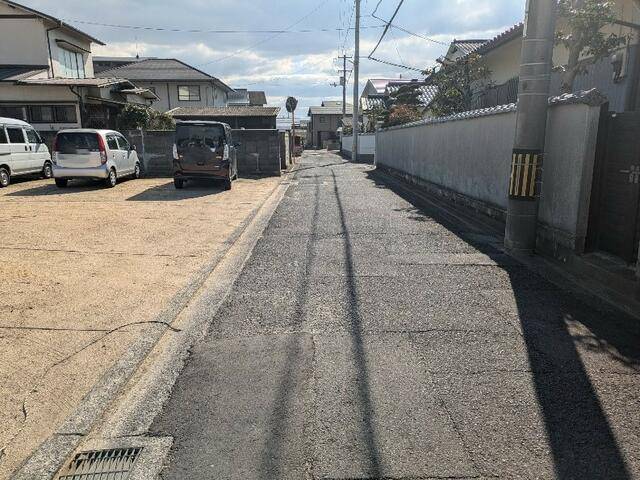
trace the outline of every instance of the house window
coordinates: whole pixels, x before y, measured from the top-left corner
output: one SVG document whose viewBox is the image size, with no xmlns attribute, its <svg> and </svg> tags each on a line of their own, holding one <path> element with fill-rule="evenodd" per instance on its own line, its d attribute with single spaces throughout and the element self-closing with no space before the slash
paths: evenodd
<svg viewBox="0 0 640 480">
<path fill-rule="evenodd" d="M 56 122 L 61 123 L 77 123 L 77 114 L 75 106 L 71 105 L 60 105 L 54 107 L 55 116 Z"/>
<path fill-rule="evenodd" d="M 319 119 L 319 123 L 326 123 L 326 117 L 322 116 L 320 116 Z"/>
<path fill-rule="evenodd" d="M 200 96 L 200 86 L 178 86 L 178 96 L 180 101 L 200 101 L 201 97 Z"/>
<path fill-rule="evenodd" d="M 76 107 L 72 105 L 38 105 L 29 107 L 29 121 L 32 123 L 77 123 Z"/>
<path fill-rule="evenodd" d="M 54 108 L 51 106 L 31 106 L 30 109 L 30 120 L 34 123 L 50 123 L 54 122 Z"/>
<path fill-rule="evenodd" d="M 79 52 L 74 52 L 66 49 L 60 48 L 59 60 L 60 66 L 60 76 L 66 78 L 85 78 L 84 61 L 84 55 Z"/>
<path fill-rule="evenodd" d="M 26 121 L 27 119 L 24 108 L 21 106 L 0 106 L 0 117 L 6 117 Z"/>
</svg>

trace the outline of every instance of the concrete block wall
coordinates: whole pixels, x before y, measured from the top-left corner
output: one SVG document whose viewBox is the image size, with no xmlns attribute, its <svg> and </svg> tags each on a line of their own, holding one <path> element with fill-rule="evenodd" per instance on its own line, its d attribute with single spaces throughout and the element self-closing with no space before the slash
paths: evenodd
<svg viewBox="0 0 640 480">
<path fill-rule="evenodd" d="M 458 115 L 450 118 L 418 122 L 407 126 L 395 127 L 378 132 L 376 138 L 376 165 L 424 186 L 434 192 L 504 220 L 508 201 L 508 187 L 516 121 L 515 104 Z M 573 100 L 552 102 L 549 114 L 540 206 L 538 243 L 555 254 L 564 249 L 579 253 L 583 253 L 587 227 L 599 120 L 601 112 L 600 103 L 587 101 L 583 102 Z"/>
<path fill-rule="evenodd" d="M 145 176 L 152 177 L 173 177 L 173 147 L 175 135 L 175 131 L 144 131 L 134 130 L 126 132 L 126 135 L 132 145 L 136 146 L 138 155 L 142 160 L 142 169 Z"/>
<path fill-rule="evenodd" d="M 281 175 L 281 153 L 280 136 L 278 130 L 233 130 L 233 141 L 240 143 L 237 154 L 239 175 Z M 171 131 L 144 131 L 134 130 L 126 132 L 127 137 L 132 145 L 135 145 L 139 156 L 142 160 L 144 176 L 155 177 L 173 177 L 173 148 L 175 132 Z"/>
<path fill-rule="evenodd" d="M 238 169 L 240 175 L 268 175 L 281 176 L 281 155 L 280 136 L 278 130 L 234 130 L 232 132 L 234 141 L 240 144 L 238 148 Z"/>
<path fill-rule="evenodd" d="M 359 141 L 358 145 L 359 161 L 364 162 L 373 162 L 375 157 L 376 136 L 373 132 L 368 134 L 360 134 L 358 139 Z M 353 135 L 349 136 L 342 136 L 341 141 L 341 153 L 348 158 L 352 158 L 353 144 Z"/>
</svg>

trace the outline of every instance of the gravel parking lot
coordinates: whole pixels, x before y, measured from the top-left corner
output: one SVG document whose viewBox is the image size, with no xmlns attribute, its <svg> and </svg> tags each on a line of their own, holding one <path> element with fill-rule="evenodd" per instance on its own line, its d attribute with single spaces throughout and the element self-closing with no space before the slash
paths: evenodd
<svg viewBox="0 0 640 480">
<path fill-rule="evenodd" d="M 95 183 L 80 183 L 63 190 L 57 189 L 50 180 L 20 181 L 0 191 L 0 418 L 0 449 L 4 449 L 0 462 L 0 477 L 4 478 L 67 417 L 100 377 L 149 326 L 149 322 L 167 307 L 173 297 L 229 240 L 231 235 L 261 205 L 280 182 L 279 177 L 253 180 L 243 179 L 235 183 L 232 192 L 223 192 L 219 187 L 204 184 L 188 186 L 185 190 L 176 191 L 169 179 L 148 179 L 125 181 L 112 190 Z"/>
</svg>

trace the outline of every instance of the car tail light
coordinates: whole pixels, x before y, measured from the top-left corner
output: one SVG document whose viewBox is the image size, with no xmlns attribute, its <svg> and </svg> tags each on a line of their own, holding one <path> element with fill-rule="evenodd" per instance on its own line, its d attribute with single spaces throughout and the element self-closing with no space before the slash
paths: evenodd
<svg viewBox="0 0 640 480">
<path fill-rule="evenodd" d="M 99 134 L 97 134 L 98 142 L 99 149 L 100 153 L 101 164 L 103 165 L 107 163 L 107 157 L 106 146 L 103 137 Z"/>
<path fill-rule="evenodd" d="M 58 136 L 56 135 L 55 139 L 54 137 L 52 156 L 52 162 L 55 164 L 57 164 L 58 158 Z"/>
</svg>

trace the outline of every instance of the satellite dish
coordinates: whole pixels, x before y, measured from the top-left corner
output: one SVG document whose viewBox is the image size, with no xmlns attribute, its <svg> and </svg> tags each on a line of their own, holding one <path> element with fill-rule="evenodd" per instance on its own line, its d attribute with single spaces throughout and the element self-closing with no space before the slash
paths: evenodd
<svg viewBox="0 0 640 480">
<path fill-rule="evenodd" d="M 289 113 L 293 113 L 297 107 L 298 103 L 297 99 L 293 97 L 289 97 L 286 102 L 286 109 Z"/>
</svg>

